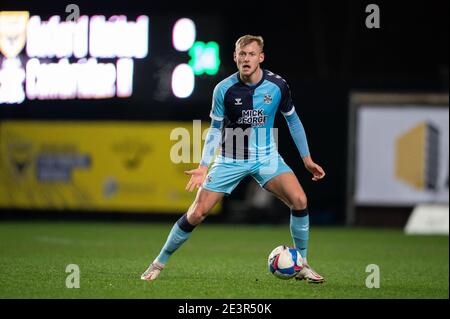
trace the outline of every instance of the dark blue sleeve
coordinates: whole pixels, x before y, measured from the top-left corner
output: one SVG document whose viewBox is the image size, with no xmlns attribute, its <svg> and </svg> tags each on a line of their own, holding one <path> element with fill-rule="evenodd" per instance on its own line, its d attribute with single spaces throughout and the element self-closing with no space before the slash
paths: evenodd
<svg viewBox="0 0 450 319">
<path fill-rule="evenodd" d="M 294 105 L 291 97 L 291 93 L 288 84 L 284 81 L 283 84 L 281 88 L 281 96 L 279 108 L 280 112 L 284 115 L 291 115 L 294 109 Z"/>
</svg>

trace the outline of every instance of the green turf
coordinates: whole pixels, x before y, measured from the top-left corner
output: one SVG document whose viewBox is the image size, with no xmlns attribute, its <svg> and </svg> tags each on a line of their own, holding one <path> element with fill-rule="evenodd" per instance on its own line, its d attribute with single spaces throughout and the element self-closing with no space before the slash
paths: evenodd
<svg viewBox="0 0 450 319">
<path fill-rule="evenodd" d="M 246 226 L 205 224 L 195 229 L 191 238 L 174 255 L 158 280 L 152 283 L 141 281 L 139 277 L 149 263 L 160 251 L 172 224 L 79 222 L 75 223 L 49 222 L 1 222 L 0 227 L 0 298 L 221 298 L 448 298 L 449 269 L 448 262 L 449 253 L 448 236 L 406 236 L 399 230 L 312 227 L 310 235 L 309 260 L 311 265 L 326 278 L 327 282 L 319 285 L 309 284 L 303 281 L 277 279 L 267 271 L 266 257 L 276 245 L 291 243 L 288 225 L 280 226 Z M 67 264 L 77 264 L 80 269 L 80 289 L 66 289 Z M 380 288 L 366 288 L 365 281 L 369 273 L 365 271 L 368 264 L 377 264 L 380 270 Z"/>
</svg>

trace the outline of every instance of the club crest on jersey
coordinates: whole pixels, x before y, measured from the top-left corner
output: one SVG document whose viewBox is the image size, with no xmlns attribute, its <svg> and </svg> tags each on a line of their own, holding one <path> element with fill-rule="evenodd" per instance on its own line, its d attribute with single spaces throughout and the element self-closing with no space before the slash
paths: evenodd
<svg viewBox="0 0 450 319">
<path fill-rule="evenodd" d="M 243 99 L 239 98 L 235 98 L 235 103 L 233 104 L 237 106 L 242 105 L 242 101 L 241 100 Z"/>
<path fill-rule="evenodd" d="M 269 104 L 272 103 L 272 98 L 270 94 L 265 94 L 264 97 L 264 102 L 265 104 Z"/>
</svg>

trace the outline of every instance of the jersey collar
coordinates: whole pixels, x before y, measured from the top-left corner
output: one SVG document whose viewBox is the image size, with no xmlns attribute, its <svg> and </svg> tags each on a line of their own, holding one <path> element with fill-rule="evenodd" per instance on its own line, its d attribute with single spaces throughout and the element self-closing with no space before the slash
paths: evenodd
<svg viewBox="0 0 450 319">
<path fill-rule="evenodd" d="M 263 75 L 260 81 L 254 85 L 249 85 L 245 83 L 241 80 L 239 72 L 237 72 L 237 75 L 236 75 L 240 84 L 249 88 L 254 89 L 261 85 L 264 81 L 266 77 L 266 70 L 261 68 Z"/>
</svg>

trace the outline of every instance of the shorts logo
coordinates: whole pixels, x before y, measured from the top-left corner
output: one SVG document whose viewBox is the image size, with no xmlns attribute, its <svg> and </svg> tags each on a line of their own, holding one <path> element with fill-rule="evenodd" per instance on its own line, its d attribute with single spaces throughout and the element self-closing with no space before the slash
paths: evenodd
<svg viewBox="0 0 450 319">
<path fill-rule="evenodd" d="M 211 183 L 212 181 L 212 177 L 209 175 L 207 175 L 206 180 L 207 183 Z"/>
<path fill-rule="evenodd" d="M 264 102 L 265 104 L 269 104 L 272 103 L 272 98 L 270 94 L 265 94 L 264 97 Z"/>
<path fill-rule="evenodd" d="M 235 98 L 235 103 L 233 104 L 237 106 L 242 105 L 241 98 Z"/>
</svg>

